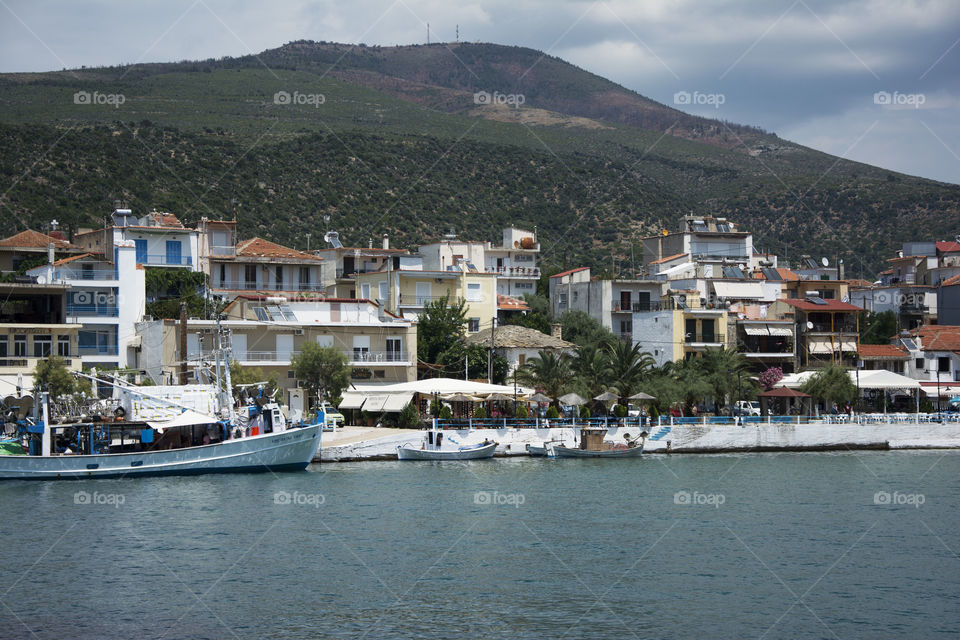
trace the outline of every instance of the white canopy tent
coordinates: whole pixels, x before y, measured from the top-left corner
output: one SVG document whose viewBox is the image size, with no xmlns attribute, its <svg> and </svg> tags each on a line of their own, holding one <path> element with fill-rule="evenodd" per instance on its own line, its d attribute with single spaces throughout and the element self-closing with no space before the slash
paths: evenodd
<svg viewBox="0 0 960 640">
<path fill-rule="evenodd" d="M 413 400 L 415 394 L 430 396 L 435 395 L 445 396 L 457 394 L 463 394 L 483 397 L 496 393 L 513 396 L 515 388 L 511 385 L 497 385 L 450 378 L 432 378 L 417 381 L 390 384 L 356 383 L 343 394 L 343 399 L 338 408 L 342 410 L 349 409 L 361 409 L 368 412 L 398 412 Z M 517 387 L 517 396 L 531 395 L 535 390 L 524 387 Z"/>
<path fill-rule="evenodd" d="M 917 408 L 919 412 L 919 398 L 921 387 L 920 381 L 884 369 L 868 370 L 860 369 L 858 377 L 856 369 L 847 371 L 851 381 L 861 389 L 877 389 L 885 391 L 900 390 L 911 392 L 916 398 Z M 786 375 L 777 385 L 784 386 L 794 389 L 799 389 L 817 372 L 812 370 Z"/>
</svg>

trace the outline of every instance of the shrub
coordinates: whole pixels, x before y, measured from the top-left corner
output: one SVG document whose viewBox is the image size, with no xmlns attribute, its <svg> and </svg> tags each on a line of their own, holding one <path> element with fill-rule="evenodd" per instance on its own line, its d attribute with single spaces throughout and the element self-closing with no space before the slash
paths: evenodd
<svg viewBox="0 0 960 640">
<path fill-rule="evenodd" d="M 474 410 L 473 417 L 476 419 L 485 419 L 487 416 L 486 411 L 484 406 L 480 405 Z"/>
<path fill-rule="evenodd" d="M 553 420 L 559 418 L 559 413 L 556 407 L 550 406 L 546 413 L 546 418 Z"/>
<path fill-rule="evenodd" d="M 413 428 L 417 426 L 419 422 L 419 417 L 417 409 L 411 401 L 401 410 L 397 419 L 398 425 L 403 428 Z"/>
<path fill-rule="evenodd" d="M 444 420 L 448 420 L 452 418 L 452 413 L 450 407 L 446 405 L 443 405 L 439 413 L 439 418 Z"/>
<path fill-rule="evenodd" d="M 585 404 L 580 407 L 579 416 L 580 418 L 585 420 L 591 418 L 591 413 L 589 409 Z"/>
<path fill-rule="evenodd" d="M 518 405 L 516 412 L 516 418 L 521 419 L 527 419 L 529 414 L 527 407 L 523 405 Z"/>
<path fill-rule="evenodd" d="M 613 408 L 613 415 L 619 418 L 622 418 L 626 416 L 628 412 L 627 408 L 621 404 L 616 404 Z"/>
</svg>

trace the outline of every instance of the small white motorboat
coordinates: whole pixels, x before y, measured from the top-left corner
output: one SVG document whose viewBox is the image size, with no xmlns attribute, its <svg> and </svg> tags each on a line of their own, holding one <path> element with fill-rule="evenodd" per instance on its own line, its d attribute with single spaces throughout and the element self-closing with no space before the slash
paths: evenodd
<svg viewBox="0 0 960 640">
<path fill-rule="evenodd" d="M 617 444 L 603 441 L 608 429 L 592 427 L 588 428 L 581 428 L 580 443 L 579 447 L 568 447 L 561 445 L 552 447 L 553 455 L 559 458 L 632 458 L 641 457 L 647 433 L 643 431 L 635 438 L 631 439 L 629 434 L 624 434 L 625 444 Z"/>
<path fill-rule="evenodd" d="M 439 431 L 429 431 L 426 436 L 420 448 L 410 444 L 401 445 L 397 447 L 398 460 L 451 460 L 455 461 L 493 458 L 498 443 L 487 439 L 482 443 L 469 445 L 443 445 L 443 433 Z"/>
</svg>

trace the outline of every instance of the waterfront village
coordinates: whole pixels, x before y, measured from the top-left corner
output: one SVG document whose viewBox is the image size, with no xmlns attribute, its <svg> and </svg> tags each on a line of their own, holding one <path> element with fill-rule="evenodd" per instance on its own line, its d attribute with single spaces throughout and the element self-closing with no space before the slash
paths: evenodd
<svg viewBox="0 0 960 640">
<path fill-rule="evenodd" d="M 42 231 L 26 230 L 0 241 L 0 399 L 32 391 L 37 365 L 58 358 L 69 371 L 109 373 L 139 386 L 206 383 L 205 370 L 225 345 L 233 367 L 276 384 L 277 399 L 291 420 L 309 417 L 318 400 L 294 371 L 295 359 L 311 344 L 342 353 L 345 388 L 329 398 L 351 424 L 417 426 L 435 414 L 469 421 L 598 416 L 692 417 L 784 414 L 939 413 L 958 408 L 960 382 L 960 237 L 903 243 L 895 255 L 881 256 L 888 268 L 865 279 L 852 277 L 842 260 L 828 256 L 780 256 L 758 249 L 750 230 L 722 217 L 684 216 L 674 227 L 643 238 L 639 260 L 612 273 L 585 266 L 543 273 L 537 230 L 506 228 L 496 240 L 458 237 L 453 231 L 413 249 L 392 247 L 388 235 L 341 240 L 336 232 L 318 233 L 306 248 L 294 249 L 257 237 L 239 238 L 237 221 L 203 219 L 188 227 L 174 213 L 137 213 L 118 205 L 103 228 L 62 232 L 54 220 Z M 449 307 L 463 324 L 450 338 L 425 335 L 425 313 L 435 313 Z M 528 403 L 535 391 L 543 402 Z"/>
</svg>

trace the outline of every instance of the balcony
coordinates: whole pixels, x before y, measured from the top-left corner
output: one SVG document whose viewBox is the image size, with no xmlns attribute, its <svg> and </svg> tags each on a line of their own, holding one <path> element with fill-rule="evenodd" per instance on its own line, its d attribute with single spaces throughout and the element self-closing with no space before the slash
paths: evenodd
<svg viewBox="0 0 960 640">
<path fill-rule="evenodd" d="M 211 245 L 209 248 L 209 255 L 212 257 L 235 257 L 236 253 L 236 247 L 232 245 Z"/>
<path fill-rule="evenodd" d="M 163 254 L 138 254 L 135 260 L 139 263 L 148 266 L 173 266 L 177 267 L 188 266 L 192 266 L 192 256 L 179 256 Z"/>
<path fill-rule="evenodd" d="M 659 311 L 667 309 L 668 307 L 672 308 L 672 305 L 664 305 L 660 302 L 635 302 L 625 305 L 618 301 L 613 301 L 613 312 L 618 313 L 646 312 L 655 311 Z"/>
<path fill-rule="evenodd" d="M 233 290 L 256 291 L 272 291 L 293 292 L 298 291 L 321 292 L 325 291 L 324 285 L 320 283 L 303 283 L 294 285 L 286 283 L 266 282 L 259 283 L 243 280 L 237 281 L 223 281 L 213 284 L 211 288 L 214 290 Z"/>
<path fill-rule="evenodd" d="M 539 278 L 541 274 L 540 269 L 537 267 L 493 267 L 484 269 L 483 273 L 492 273 L 504 278 L 528 278 L 532 279 Z"/>
<path fill-rule="evenodd" d="M 118 346 L 105 344 L 106 345 L 97 345 L 87 346 L 81 345 L 78 349 L 78 354 L 81 356 L 114 356 L 118 355 Z"/>
<path fill-rule="evenodd" d="M 0 357 L 0 372 L 7 373 L 24 373 L 32 372 L 43 358 L 33 357 Z M 62 356 L 65 366 L 69 369 L 79 369 L 81 364 L 77 356 Z M 10 369 L 15 370 L 11 372 Z"/>
<path fill-rule="evenodd" d="M 68 304 L 66 310 L 66 315 L 70 317 L 118 317 L 119 313 L 118 307 L 100 307 L 92 305 L 74 305 Z"/>
<path fill-rule="evenodd" d="M 53 276 L 54 280 L 59 280 L 63 281 L 68 280 L 99 281 L 104 281 L 117 280 L 118 276 L 115 270 L 95 270 L 55 269 Z"/>
<path fill-rule="evenodd" d="M 725 343 L 725 337 L 714 334 L 686 334 L 684 337 L 684 342 L 689 346 L 723 346 Z"/>
<path fill-rule="evenodd" d="M 412 364 L 409 351 L 376 351 L 354 350 L 340 350 L 351 365 L 370 364 L 384 365 L 391 364 L 408 365 Z M 250 362 L 271 364 L 289 363 L 293 357 L 299 355 L 299 351 L 282 352 L 274 351 L 247 351 L 247 352 L 234 355 L 239 362 L 244 363 Z M 205 351 L 203 357 L 207 360 L 213 360 L 215 356 L 212 351 Z M 189 359 L 194 360 L 198 358 L 196 353 L 189 354 Z"/>
<path fill-rule="evenodd" d="M 406 296 L 400 295 L 398 305 L 402 307 L 422 307 L 433 302 L 447 298 L 447 296 Z M 450 298 L 451 301 L 456 299 L 454 298 Z"/>
</svg>

